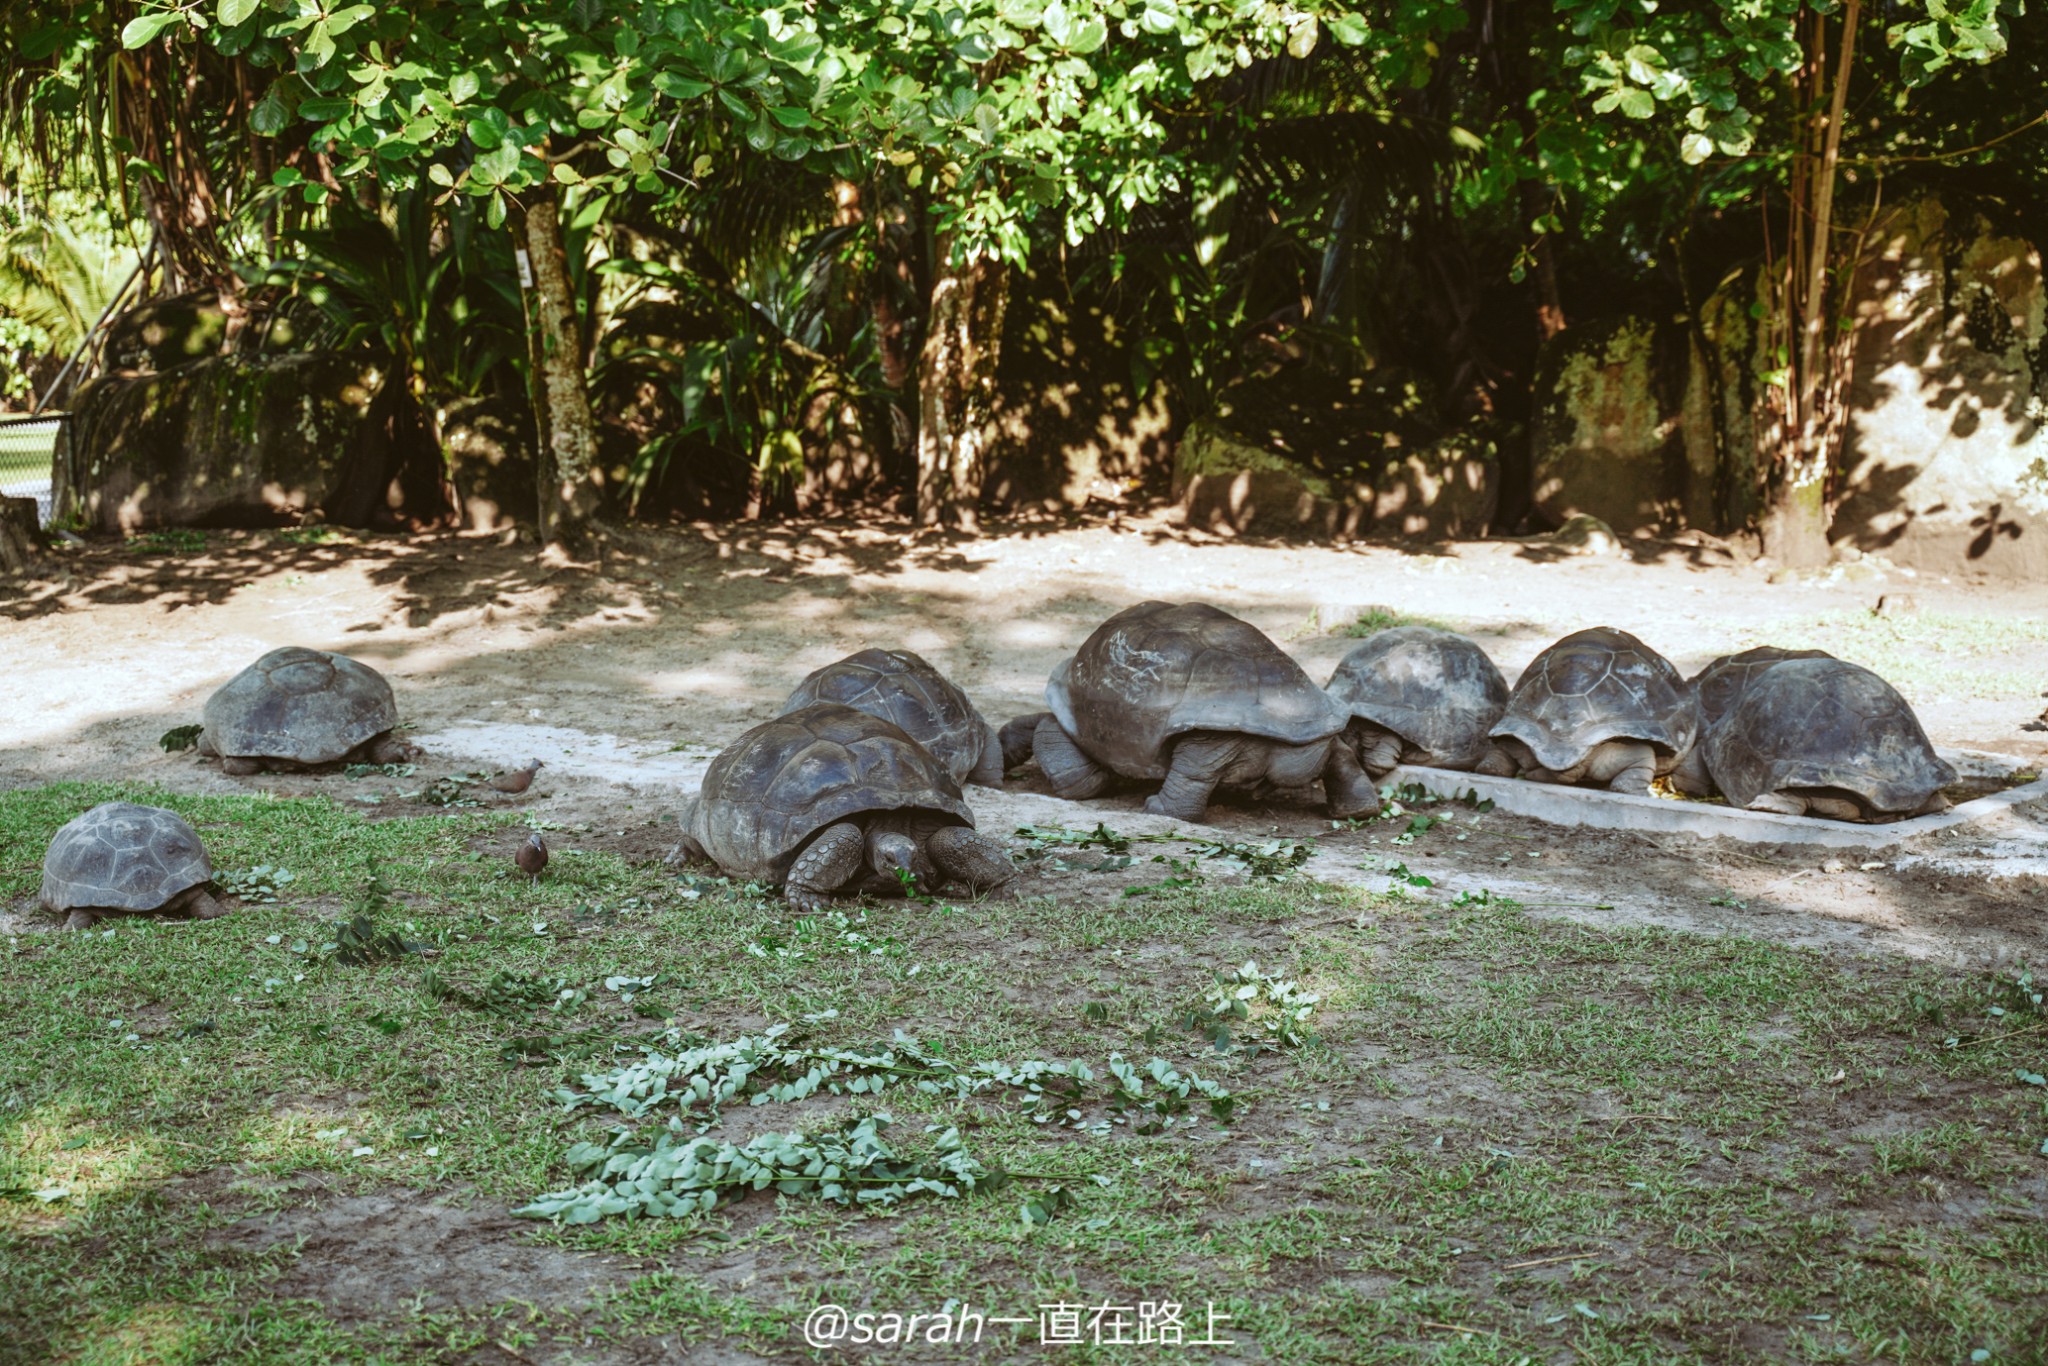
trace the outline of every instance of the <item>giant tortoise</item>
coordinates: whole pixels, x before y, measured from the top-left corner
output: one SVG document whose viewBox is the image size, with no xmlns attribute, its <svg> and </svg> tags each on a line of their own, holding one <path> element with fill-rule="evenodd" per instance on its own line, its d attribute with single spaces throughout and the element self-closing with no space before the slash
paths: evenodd
<svg viewBox="0 0 2048 1366">
<path fill-rule="evenodd" d="M 1031 750 L 1059 796 L 1079 800 L 1101 793 L 1114 775 L 1162 783 L 1145 805 L 1147 811 L 1186 820 L 1200 819 L 1217 787 L 1299 787 L 1322 778 L 1329 813 L 1342 819 L 1376 812 L 1379 797 L 1352 747 L 1340 738 L 1349 717 L 1296 663 L 1255 627 L 1207 604 L 1148 602 L 1121 611 L 1098 627 L 1072 658 L 1057 666 L 1045 690 L 1051 714 L 1036 717 Z"/>
<path fill-rule="evenodd" d="M 1506 713 L 1491 731 L 1497 745 L 1479 765 L 1479 772 L 1543 782 L 1603 784 L 1613 791 L 1647 796 L 1652 780 L 1676 767 L 1696 740 L 1694 699 L 1682 675 L 1670 662 L 1628 632 L 1602 626 L 1570 634 L 1540 653 L 1522 673 L 1509 697 Z"/>
<path fill-rule="evenodd" d="M 1367 773 L 1378 779 L 1404 761 L 1449 770 L 1471 770 L 1491 748 L 1490 732 L 1505 710 L 1509 689 L 1499 669 L 1476 643 L 1457 633 L 1424 626 L 1398 626 L 1377 632 L 1352 649 L 1338 665 L 1326 689 L 1351 718 L 1345 733 Z"/>
<path fill-rule="evenodd" d="M 1882 821 L 1938 811 L 1949 805 L 1940 789 L 1956 781 L 1956 769 L 1938 757 L 1911 707 L 1886 681 L 1866 668 L 1832 657 L 1785 659 L 1760 673 L 1702 743 L 1705 765 L 1716 787 L 1733 807 L 1855 821 Z"/>
<path fill-rule="evenodd" d="M 209 920 L 226 912 L 207 890 L 214 872 L 207 852 L 195 829 L 180 816 L 165 809 L 117 801 L 97 805 L 61 827 L 51 841 L 44 862 L 39 901 L 49 910 L 68 914 L 67 927 L 86 928 L 102 915 L 159 912 Z"/>
<path fill-rule="evenodd" d="M 347 760 L 377 763 L 405 762 L 417 757 L 419 751 L 390 734 L 398 721 L 392 688 L 379 672 L 346 656 L 300 647 L 285 647 L 269 652 L 214 692 L 205 705 L 198 747 L 202 754 L 221 759 L 223 772 L 238 776 L 269 770 L 302 770 Z"/>
<path fill-rule="evenodd" d="M 953 779 L 928 751 L 892 722 L 840 703 L 817 703 L 756 726 L 743 734 L 711 761 L 699 793 L 683 807 L 681 853 L 713 862 L 729 876 L 781 884 L 788 901 L 801 911 L 817 910 L 837 894 L 903 890 L 903 874 L 912 875 L 920 892 L 959 882 L 975 892 L 1002 884 L 1015 873 L 1004 847 L 975 832 L 973 816 Z"/>
<path fill-rule="evenodd" d="M 781 715 L 821 702 L 838 702 L 889 720 L 922 745 L 944 766 L 956 783 L 1000 786 L 1004 776 L 1004 758 L 997 734 L 958 687 L 918 655 L 909 651 L 867 648 L 807 675 L 784 703 Z"/>
</svg>

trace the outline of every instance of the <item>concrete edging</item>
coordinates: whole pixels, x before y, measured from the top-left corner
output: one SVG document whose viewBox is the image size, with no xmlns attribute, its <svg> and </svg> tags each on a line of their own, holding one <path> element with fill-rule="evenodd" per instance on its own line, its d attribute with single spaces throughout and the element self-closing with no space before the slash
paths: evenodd
<svg viewBox="0 0 2048 1366">
<path fill-rule="evenodd" d="M 1866 849 L 1890 848 L 1915 837 L 1964 825 L 2024 802 L 2048 798 L 2048 777 L 1969 801 L 1940 813 L 1882 825 L 1863 825 L 1559 785 L 1402 764 L 1384 780 L 1397 786 L 1416 785 L 1435 795 L 1452 799 L 1470 793 L 1493 802 L 1494 809 L 1563 826 L 1686 834 L 1734 839 L 1752 843 L 1790 843 Z M 2020 770 L 2020 761 L 1966 752 L 1946 758 L 2000 759 L 2008 772 Z"/>
</svg>

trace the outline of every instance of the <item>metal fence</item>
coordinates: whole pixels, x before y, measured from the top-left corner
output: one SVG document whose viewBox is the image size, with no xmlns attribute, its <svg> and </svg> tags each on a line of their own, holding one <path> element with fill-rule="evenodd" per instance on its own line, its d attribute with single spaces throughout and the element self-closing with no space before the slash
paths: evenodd
<svg viewBox="0 0 2048 1366">
<path fill-rule="evenodd" d="M 44 414 L 33 416 L 0 416 L 0 496 L 33 497 L 37 500 L 40 521 L 47 524 L 52 514 L 53 449 L 60 429 L 69 416 L 65 414 Z"/>
</svg>

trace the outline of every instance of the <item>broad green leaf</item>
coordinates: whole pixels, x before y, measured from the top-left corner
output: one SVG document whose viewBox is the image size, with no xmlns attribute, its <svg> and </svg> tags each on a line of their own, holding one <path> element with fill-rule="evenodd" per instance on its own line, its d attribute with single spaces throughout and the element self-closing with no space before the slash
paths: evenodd
<svg viewBox="0 0 2048 1366">
<path fill-rule="evenodd" d="M 712 90 L 710 83 L 689 79 L 667 71 L 656 76 L 653 83 L 658 91 L 680 101 L 695 101 Z"/>
<path fill-rule="evenodd" d="M 37 61 L 52 55 L 67 45 L 73 35 L 73 30 L 61 23 L 48 23 L 32 31 L 20 41 L 20 55 L 27 60 Z"/>
<path fill-rule="evenodd" d="M 316 123 L 329 123 L 346 115 L 354 109 L 353 100 L 323 97 L 304 101 L 299 106 L 298 112 L 301 118 Z"/>
<path fill-rule="evenodd" d="M 1336 16 L 1329 21 L 1329 29 L 1333 38 L 1342 45 L 1353 47 L 1361 46 L 1368 41 L 1370 31 L 1365 19 L 1353 12 Z"/>
<path fill-rule="evenodd" d="M 1651 117 L 1655 110 L 1655 100 L 1648 91 L 1632 88 L 1627 88 L 1618 92 L 1618 106 L 1624 114 L 1633 119 L 1645 119 Z"/>
<path fill-rule="evenodd" d="M 231 27 L 242 23 L 259 9 L 260 0 L 220 0 L 216 13 L 219 21 L 222 25 Z"/>
<path fill-rule="evenodd" d="M 178 11 L 170 10 L 147 12 L 129 21 L 121 31 L 121 41 L 124 48 L 132 49 L 146 45 L 153 40 L 169 25 L 181 17 Z"/>
<path fill-rule="evenodd" d="M 448 94 L 451 103 L 460 104 L 474 97 L 480 91 L 480 79 L 470 72 L 461 72 L 454 75 L 449 81 Z"/>
<path fill-rule="evenodd" d="M 1681 141 L 1681 158 L 1685 163 L 1695 165 L 1707 160 L 1714 152 L 1714 141 L 1700 132 L 1688 132 Z"/>
</svg>

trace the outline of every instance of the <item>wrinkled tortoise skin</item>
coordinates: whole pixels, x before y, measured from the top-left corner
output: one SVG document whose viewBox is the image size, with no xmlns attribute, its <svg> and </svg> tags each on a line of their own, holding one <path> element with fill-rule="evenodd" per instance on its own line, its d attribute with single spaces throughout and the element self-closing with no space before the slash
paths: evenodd
<svg viewBox="0 0 2048 1366">
<path fill-rule="evenodd" d="M 39 899 L 48 910 L 63 912 L 84 909 L 141 913 L 160 910 L 186 892 L 211 880 L 213 871 L 209 856 L 194 827 L 172 811 L 124 802 L 108 802 L 92 808 L 63 826 L 53 838 L 45 858 Z"/>
<path fill-rule="evenodd" d="M 1628 632 L 1602 626 L 1568 635 L 1539 654 L 1517 680 L 1503 717 L 1490 733 L 1521 740 L 1544 768 L 1557 772 L 1573 768 L 1598 744 L 1616 739 L 1646 742 L 1658 750 L 1660 771 L 1666 771 L 1693 745 L 1697 733 L 1693 695 L 1681 673 L 1667 660 Z"/>
<path fill-rule="evenodd" d="M 909 809 L 931 813 L 947 824 L 974 826 L 973 816 L 951 776 L 924 748 L 893 723 L 840 703 L 820 703 L 756 726 L 740 736 L 710 763 L 698 797 L 687 813 L 688 833 L 728 876 L 781 882 L 807 840 L 825 827 L 865 812 Z"/>
<path fill-rule="evenodd" d="M 1416 761 L 1439 768 L 1469 770 L 1487 753 L 1491 731 L 1506 709 L 1510 689 L 1498 667 L 1476 643 L 1457 633 L 1424 626 L 1401 626 L 1379 631 L 1351 650 L 1339 664 L 1326 689 L 1348 714 L 1393 732 L 1423 756 Z"/>
<path fill-rule="evenodd" d="M 1870 816 L 1885 818 L 1915 814 L 1957 776 L 1953 767 L 1939 758 L 1912 709 L 1891 685 L 1872 671 L 1836 658 L 1783 660 L 1760 674 L 1705 742 L 1706 766 L 1730 804 L 1745 808 L 1763 793 L 1821 791 L 1851 794 Z"/>
<path fill-rule="evenodd" d="M 919 655 L 908 651 L 868 648 L 815 671 L 803 680 L 784 703 L 780 713 L 785 715 L 824 701 L 840 703 L 890 721 L 923 746 L 944 766 L 955 782 L 1000 785 L 1003 775 L 1002 749 L 991 726 L 961 690 Z"/>
<path fill-rule="evenodd" d="M 376 670 L 344 656 L 301 647 L 286 647 L 271 651 L 218 689 L 207 701 L 203 716 L 202 749 L 222 757 L 283 760 L 308 765 L 336 762 L 398 724 L 392 687 Z"/>
<path fill-rule="evenodd" d="M 1194 731 L 1232 733 L 1303 746 L 1335 736 L 1350 718 L 1293 660 L 1253 626 L 1207 604 L 1146 602 L 1117 613 L 1097 628 L 1074 656 L 1057 667 L 1046 687 L 1046 700 L 1061 728 L 1097 763 L 1130 779 L 1163 779 L 1169 770 L 1173 740 Z"/>
</svg>

